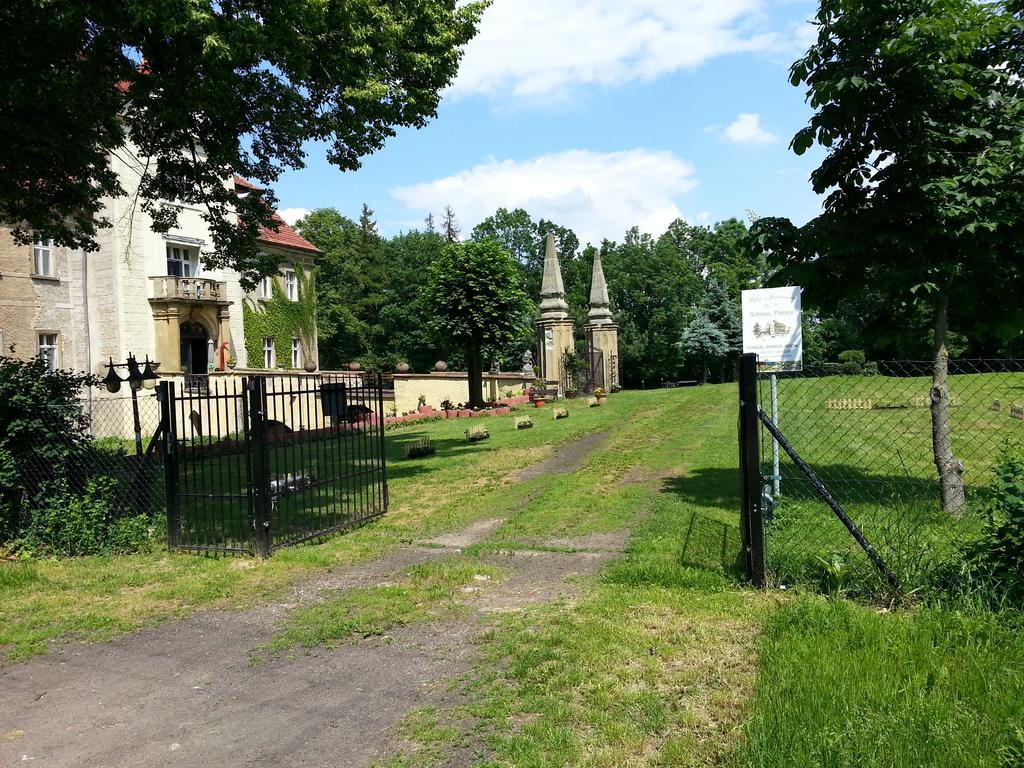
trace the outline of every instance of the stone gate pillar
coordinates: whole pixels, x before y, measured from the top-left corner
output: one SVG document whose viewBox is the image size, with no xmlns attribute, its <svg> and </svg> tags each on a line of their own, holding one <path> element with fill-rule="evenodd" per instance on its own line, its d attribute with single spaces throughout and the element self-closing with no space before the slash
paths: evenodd
<svg viewBox="0 0 1024 768">
<path fill-rule="evenodd" d="M 599 380 L 595 381 L 595 386 L 600 386 L 608 390 L 620 383 L 619 376 L 618 327 L 613 321 L 609 296 L 600 255 L 598 251 L 594 257 L 588 319 L 588 323 L 585 328 L 592 350 L 600 352 L 601 370 L 597 372 Z"/>
<path fill-rule="evenodd" d="M 536 324 L 538 332 L 540 377 L 546 381 L 548 387 L 557 387 L 560 396 L 564 394 L 562 356 L 567 351 L 575 351 L 574 325 L 569 316 L 558 256 L 555 248 L 554 235 L 549 233 L 546 240 L 543 279 L 541 291 L 540 317 Z"/>
</svg>

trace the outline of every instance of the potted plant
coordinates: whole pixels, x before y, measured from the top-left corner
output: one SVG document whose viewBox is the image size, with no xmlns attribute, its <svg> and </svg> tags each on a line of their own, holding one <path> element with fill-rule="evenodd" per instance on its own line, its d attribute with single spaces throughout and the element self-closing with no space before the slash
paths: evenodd
<svg viewBox="0 0 1024 768">
<path fill-rule="evenodd" d="M 576 399 L 578 396 L 578 391 L 574 389 L 567 389 L 565 392 L 566 399 Z"/>
<path fill-rule="evenodd" d="M 417 409 L 419 413 L 423 414 L 432 412 L 432 407 L 427 405 L 425 395 L 421 394 L 418 397 L 418 404 Z"/>
<path fill-rule="evenodd" d="M 604 404 L 607 398 L 607 391 L 601 387 L 597 387 L 594 391 L 594 396 L 598 404 Z"/>
<path fill-rule="evenodd" d="M 232 354 L 228 359 L 227 363 L 227 367 L 232 370 L 236 368 L 238 363 L 237 358 Z"/>
<path fill-rule="evenodd" d="M 544 407 L 547 398 L 546 391 L 546 382 L 540 379 L 536 379 L 530 393 L 530 397 L 536 408 Z"/>
</svg>

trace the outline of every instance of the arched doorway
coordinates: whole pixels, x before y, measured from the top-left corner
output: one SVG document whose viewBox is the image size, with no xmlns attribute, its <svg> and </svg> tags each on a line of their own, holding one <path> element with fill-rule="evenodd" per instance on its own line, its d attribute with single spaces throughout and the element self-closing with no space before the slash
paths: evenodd
<svg viewBox="0 0 1024 768">
<path fill-rule="evenodd" d="M 180 334 L 181 366 L 186 374 L 204 374 L 208 373 L 210 337 L 206 329 L 199 323 L 192 321 L 187 321 L 180 324 Z"/>
</svg>

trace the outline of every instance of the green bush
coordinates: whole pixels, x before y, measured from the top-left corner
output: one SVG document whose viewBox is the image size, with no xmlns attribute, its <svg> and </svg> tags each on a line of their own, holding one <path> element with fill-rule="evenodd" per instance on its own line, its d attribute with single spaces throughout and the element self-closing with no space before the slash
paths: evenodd
<svg viewBox="0 0 1024 768">
<path fill-rule="evenodd" d="M 866 356 L 864 352 L 859 350 L 847 350 L 842 352 L 837 356 L 840 363 L 854 363 L 858 365 L 863 365 L 866 361 Z"/>
<path fill-rule="evenodd" d="M 39 493 L 40 479 L 66 476 L 77 455 L 88 443 L 87 420 L 81 410 L 79 397 L 83 387 L 96 382 L 95 378 L 66 371 L 49 372 L 41 359 L 25 361 L 0 356 L 0 543 L 17 538 L 26 526 L 30 505 L 26 503 Z"/>
<path fill-rule="evenodd" d="M 987 523 L 984 538 L 975 551 L 973 559 L 983 572 L 994 578 L 1005 591 L 1018 594 L 1024 593 L 1024 455 L 1007 456 L 993 468 L 994 478 L 990 486 L 990 498 Z"/>
<path fill-rule="evenodd" d="M 100 476 L 88 480 L 82 493 L 71 493 L 62 481 L 42 490 L 35 500 L 29 522 L 17 547 L 20 551 L 34 555 L 78 556 L 132 552 L 144 548 L 152 538 L 154 528 L 147 516 L 126 514 L 125 504 L 126 490 L 113 478 Z"/>
<path fill-rule="evenodd" d="M 866 361 L 866 357 L 865 353 L 859 350 L 846 350 L 837 355 L 840 362 L 840 373 L 847 375 L 861 375 L 864 371 L 864 365 Z"/>
</svg>

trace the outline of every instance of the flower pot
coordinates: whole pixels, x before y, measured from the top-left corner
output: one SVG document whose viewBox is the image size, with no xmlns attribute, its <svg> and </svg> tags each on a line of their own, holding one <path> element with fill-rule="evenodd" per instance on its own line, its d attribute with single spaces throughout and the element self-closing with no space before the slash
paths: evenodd
<svg viewBox="0 0 1024 768">
<path fill-rule="evenodd" d="M 432 414 L 433 410 L 432 406 L 428 405 L 422 405 L 418 407 L 418 412 L 421 414 Z"/>
<path fill-rule="evenodd" d="M 536 408 L 540 408 L 546 406 L 546 399 L 542 397 L 534 398 L 534 404 Z"/>
</svg>

